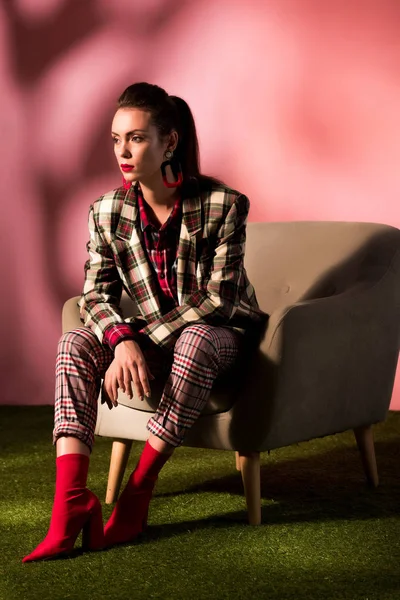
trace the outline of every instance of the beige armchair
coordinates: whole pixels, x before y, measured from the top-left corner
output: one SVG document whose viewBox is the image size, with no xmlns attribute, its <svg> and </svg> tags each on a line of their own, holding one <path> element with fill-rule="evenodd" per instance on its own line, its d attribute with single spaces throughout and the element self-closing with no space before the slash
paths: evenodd
<svg viewBox="0 0 400 600">
<path fill-rule="evenodd" d="M 248 225 L 245 265 L 261 306 L 270 316 L 267 331 L 259 350 L 248 362 L 244 356 L 244 375 L 234 382 L 217 384 L 204 412 L 187 435 L 185 446 L 236 451 L 237 467 L 241 470 L 250 524 L 258 524 L 261 520 L 259 452 L 353 429 L 360 452 L 367 479 L 374 486 L 379 485 L 371 425 L 385 419 L 390 402 L 398 357 L 400 336 L 400 230 L 387 225 L 350 222 L 286 222 L 281 223 L 253 223 Z M 96 434 L 114 438 L 106 500 L 111 503 L 116 500 L 133 440 L 147 440 L 146 424 L 160 398 L 162 382 L 155 383 L 151 401 L 139 402 L 120 393 L 118 408 L 111 411 L 99 401 Z M 63 331 L 81 326 L 76 297 L 66 302 L 63 312 Z M 126 316 L 134 314 L 135 307 L 126 296 L 121 301 Z"/>
</svg>

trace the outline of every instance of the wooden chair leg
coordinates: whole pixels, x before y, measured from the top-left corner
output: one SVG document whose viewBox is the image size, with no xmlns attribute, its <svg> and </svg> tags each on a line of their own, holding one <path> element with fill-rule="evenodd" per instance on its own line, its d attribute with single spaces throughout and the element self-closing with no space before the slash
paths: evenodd
<svg viewBox="0 0 400 600">
<path fill-rule="evenodd" d="M 124 474 L 132 445 L 132 440 L 115 440 L 113 443 L 112 448 L 109 472 L 105 504 L 111 504 L 117 500 L 121 484 Z"/>
<path fill-rule="evenodd" d="M 354 433 L 358 447 L 360 451 L 364 470 L 369 484 L 374 487 L 377 487 L 379 483 L 379 478 L 377 468 L 374 445 L 372 426 L 366 426 L 362 427 L 354 428 Z"/>
<path fill-rule="evenodd" d="M 239 452 L 236 451 L 235 453 L 236 469 L 239 471 L 241 471 L 240 461 Z"/>
<path fill-rule="evenodd" d="M 248 513 L 249 525 L 259 525 L 261 522 L 261 500 L 260 477 L 260 453 L 256 452 L 243 454 L 239 452 L 239 459 Z"/>
</svg>

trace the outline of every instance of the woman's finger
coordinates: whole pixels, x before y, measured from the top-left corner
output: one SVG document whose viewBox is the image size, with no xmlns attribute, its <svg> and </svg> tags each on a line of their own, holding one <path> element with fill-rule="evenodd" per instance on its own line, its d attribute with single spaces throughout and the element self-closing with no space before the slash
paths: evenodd
<svg viewBox="0 0 400 600">
<path fill-rule="evenodd" d="M 151 390 L 147 373 L 147 368 L 146 370 L 145 365 L 140 365 L 138 368 L 138 373 L 139 377 L 144 393 L 147 398 L 151 398 Z"/>
<path fill-rule="evenodd" d="M 115 406 L 119 405 L 118 404 L 117 398 L 118 396 L 118 389 L 119 385 L 118 380 L 118 375 L 114 374 L 113 374 L 110 385 L 111 389 L 111 398 L 114 405 Z"/>
<path fill-rule="evenodd" d="M 124 392 L 126 391 L 124 372 L 124 370 L 122 366 L 118 371 L 117 379 L 118 383 L 118 387 Z"/>
<path fill-rule="evenodd" d="M 131 374 L 130 369 L 126 367 L 124 370 L 124 390 L 130 399 L 131 398 L 133 397 L 132 384 Z"/>
<path fill-rule="evenodd" d="M 143 400 L 144 393 L 142 385 L 140 379 L 138 375 L 138 371 L 136 365 L 132 367 L 131 367 L 130 371 L 131 377 L 136 394 L 140 400 Z"/>
<path fill-rule="evenodd" d="M 147 363 L 146 364 L 146 369 L 148 377 L 150 380 L 154 380 L 155 378 L 153 374 L 152 374 L 150 369 Z"/>
<path fill-rule="evenodd" d="M 113 404 L 111 400 L 104 384 L 103 384 L 101 392 L 101 401 L 102 403 L 106 403 L 108 407 L 111 410 L 113 408 Z"/>
<path fill-rule="evenodd" d="M 105 402 L 106 401 L 108 405 L 108 401 L 112 403 L 112 405 L 114 405 L 113 400 L 112 379 L 112 373 L 108 371 L 107 371 L 105 375 L 103 386 Z"/>
</svg>

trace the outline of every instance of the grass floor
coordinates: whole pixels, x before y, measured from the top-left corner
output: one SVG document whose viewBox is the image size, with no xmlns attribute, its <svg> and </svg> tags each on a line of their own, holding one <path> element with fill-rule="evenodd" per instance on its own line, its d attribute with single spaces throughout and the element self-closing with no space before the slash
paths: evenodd
<svg viewBox="0 0 400 600">
<path fill-rule="evenodd" d="M 20 560 L 43 539 L 48 527 L 54 488 L 54 451 L 51 445 L 52 407 L 0 407 L 0 537 L 2 550 L 0 557 L 0 600 L 170 599 L 175 600 L 229 599 L 310 600 L 400 600 L 400 413 L 390 413 L 386 422 L 375 427 L 376 451 L 381 484 L 375 491 L 366 486 L 359 456 L 351 432 L 304 443 L 262 455 L 262 526 L 247 526 L 241 478 L 235 468 L 233 452 L 180 448 L 162 471 L 151 506 L 148 530 L 139 542 L 97 553 L 77 553 L 73 558 L 22 565 Z M 98 437 L 92 457 L 88 486 L 104 500 L 111 441 Z M 142 444 L 134 443 L 128 468 L 129 473 L 138 458 Z M 113 508 L 103 504 L 104 521 Z"/>
</svg>

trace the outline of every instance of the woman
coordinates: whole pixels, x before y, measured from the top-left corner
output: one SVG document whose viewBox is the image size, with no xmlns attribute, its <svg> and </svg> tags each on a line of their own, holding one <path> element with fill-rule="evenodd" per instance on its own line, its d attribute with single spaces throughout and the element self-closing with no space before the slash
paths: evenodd
<svg viewBox="0 0 400 600">
<path fill-rule="evenodd" d="M 138 82 L 127 88 L 120 97 L 112 125 L 112 135 L 116 159 L 123 174 L 123 186 L 101 197 L 91 206 L 89 216 L 89 258 L 85 266 L 85 282 L 80 304 L 81 318 L 85 326 L 62 336 L 57 357 L 54 441 L 56 445 L 56 488 L 50 526 L 46 538 L 23 562 L 55 557 L 70 551 L 82 529 L 84 548 L 93 550 L 133 540 L 144 529 L 153 488 L 161 469 L 202 411 L 216 377 L 232 367 L 238 356 L 244 331 L 259 330 L 266 317 L 260 310 L 243 266 L 245 227 L 249 204 L 245 196 L 200 173 L 197 137 L 193 117 L 188 106 L 182 99 L 170 96 L 158 86 Z M 168 375 L 158 409 L 148 423 L 149 436 L 140 458 L 103 531 L 100 500 L 86 487 L 89 459 L 93 443 L 99 390 L 103 378 L 103 397 L 110 409 L 117 404 L 118 389 L 142 398 L 151 394 L 151 379 L 162 375 L 166 365 Z M 119 305 L 122 288 L 135 300 L 140 316 L 124 321 Z"/>
</svg>

